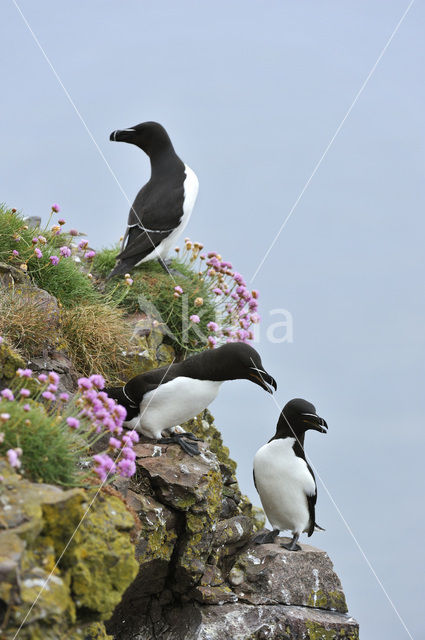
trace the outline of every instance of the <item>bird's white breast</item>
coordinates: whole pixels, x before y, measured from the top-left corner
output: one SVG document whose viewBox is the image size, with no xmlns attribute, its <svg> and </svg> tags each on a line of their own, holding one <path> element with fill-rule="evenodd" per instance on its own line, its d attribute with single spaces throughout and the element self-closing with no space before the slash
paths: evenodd
<svg viewBox="0 0 425 640">
<path fill-rule="evenodd" d="M 197 415 L 209 405 L 216 397 L 222 382 L 196 379 L 180 376 L 164 384 L 159 385 L 156 389 L 145 394 L 140 407 L 140 416 L 136 428 L 147 436 L 154 438 L 160 438 L 163 430 L 177 425 Z"/>
<path fill-rule="evenodd" d="M 173 230 L 171 234 L 164 239 L 157 248 L 158 253 L 164 258 L 166 257 L 175 244 L 178 238 L 188 223 L 192 213 L 193 208 L 195 204 L 199 188 L 199 183 L 196 175 L 192 169 L 187 165 L 185 165 L 185 173 L 186 177 L 183 184 L 184 193 L 183 212 L 179 225 Z"/>
<path fill-rule="evenodd" d="M 316 488 L 315 481 L 308 468 L 305 460 L 295 455 L 293 448 L 296 438 L 284 438 L 273 440 L 260 448 L 254 457 L 254 469 L 256 486 L 265 512 L 273 528 L 281 530 L 290 530 L 294 533 L 302 533 L 309 525 L 309 514 L 307 497 L 315 494 Z"/>
</svg>

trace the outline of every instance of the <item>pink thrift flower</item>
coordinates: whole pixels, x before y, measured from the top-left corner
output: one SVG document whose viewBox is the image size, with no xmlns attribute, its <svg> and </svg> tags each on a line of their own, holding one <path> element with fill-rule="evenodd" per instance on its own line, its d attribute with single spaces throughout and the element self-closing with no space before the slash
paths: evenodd
<svg viewBox="0 0 425 640">
<path fill-rule="evenodd" d="M 66 420 L 67 423 L 71 428 L 76 429 L 79 427 L 80 422 L 77 418 L 73 417 L 68 417 Z"/>
<path fill-rule="evenodd" d="M 249 302 L 249 309 L 254 311 L 257 310 L 258 307 L 258 303 L 256 299 L 251 299 Z"/>
<path fill-rule="evenodd" d="M 84 257 L 89 260 L 95 257 L 96 253 L 95 251 L 91 250 L 89 250 L 89 251 L 85 253 Z"/>
<path fill-rule="evenodd" d="M 130 477 L 135 474 L 136 470 L 136 467 L 135 462 L 127 459 L 123 459 L 118 462 L 118 467 L 120 471 L 120 475 L 124 477 Z"/>
<path fill-rule="evenodd" d="M 31 410 L 31 406 L 29 404 L 25 404 L 24 406 L 23 404 L 23 410 L 27 412 L 29 412 Z"/>
<path fill-rule="evenodd" d="M 24 388 L 20 390 L 20 395 L 25 398 L 28 398 L 30 395 L 30 391 L 28 389 Z"/>
<path fill-rule="evenodd" d="M 0 344 L 4 343 L 3 342 L 3 337 L 0 336 Z"/>
<path fill-rule="evenodd" d="M 128 460 L 134 461 L 136 457 L 136 453 L 134 452 L 132 448 L 128 447 L 124 447 L 122 450 L 123 459 L 124 458 Z"/>
<path fill-rule="evenodd" d="M 51 210 L 57 213 L 60 211 L 60 208 L 58 204 L 56 203 L 54 203 L 51 208 L 53 209 Z"/>
<path fill-rule="evenodd" d="M 106 480 L 107 476 L 107 474 L 104 468 L 105 467 L 98 466 L 94 468 L 94 472 L 98 475 L 102 483 Z"/>
<path fill-rule="evenodd" d="M 214 294 L 218 296 L 222 295 L 222 290 L 217 287 L 212 290 Z"/>
<path fill-rule="evenodd" d="M 50 401 L 54 401 L 55 399 L 55 395 L 49 391 L 45 391 L 42 393 L 42 397 L 47 400 Z"/>
<path fill-rule="evenodd" d="M 62 246 L 60 249 L 60 254 L 65 257 L 69 257 L 71 256 L 71 252 L 70 248 L 66 246 Z"/>
<path fill-rule="evenodd" d="M 57 256 L 53 255 L 54 256 L 50 256 L 49 259 L 52 265 L 55 266 L 59 263 L 59 258 Z"/>
<path fill-rule="evenodd" d="M 92 374 L 89 379 L 93 384 L 93 385 L 99 389 L 103 389 L 105 385 L 105 381 L 102 375 L 98 374 Z"/>
<path fill-rule="evenodd" d="M 179 294 L 183 294 L 183 290 L 181 286 L 178 285 L 174 287 L 174 291 Z"/>
<path fill-rule="evenodd" d="M 59 219 L 58 220 L 58 224 L 62 226 L 66 224 L 66 223 L 65 219 L 61 218 Z"/>
<path fill-rule="evenodd" d="M 56 393 L 58 389 L 57 385 L 51 384 L 49 384 L 47 388 L 47 390 L 53 393 Z"/>
<path fill-rule="evenodd" d="M 58 384 L 60 380 L 59 375 L 54 371 L 50 371 L 48 375 L 49 382 L 52 384 L 57 385 L 59 385 Z"/>
<path fill-rule="evenodd" d="M 217 340 L 213 336 L 209 336 L 208 339 L 208 345 L 211 349 L 212 348 L 217 344 Z"/>
<path fill-rule="evenodd" d="M 109 446 L 116 450 L 120 448 L 121 446 L 121 442 L 117 439 L 113 437 L 112 436 L 109 440 Z"/>
<path fill-rule="evenodd" d="M 44 236 L 40 235 L 39 234 L 38 239 L 41 244 L 46 244 L 47 242 L 46 238 Z"/>
<path fill-rule="evenodd" d="M 139 442 L 139 437 L 138 433 L 134 430 L 129 430 L 126 435 L 131 439 L 133 443 L 135 443 Z"/>
<path fill-rule="evenodd" d="M 0 392 L 0 394 L 3 398 L 7 400 L 12 401 L 14 400 L 14 396 L 11 390 L 7 388 Z"/>
<path fill-rule="evenodd" d="M 195 314 L 190 316 L 190 321 L 191 321 L 196 324 L 198 324 L 200 321 L 200 319 L 198 315 Z"/>
<path fill-rule="evenodd" d="M 38 380 L 42 383 L 45 383 L 47 380 L 47 375 L 42 373 L 38 376 Z"/>
<path fill-rule="evenodd" d="M 209 331 L 217 332 L 219 329 L 219 328 L 218 324 L 212 321 L 207 324 L 207 327 Z"/>
<path fill-rule="evenodd" d="M 6 413 L 1 413 L 0 416 L 0 422 L 4 422 L 3 423 L 10 419 L 10 414 Z"/>
<path fill-rule="evenodd" d="M 37 258 L 39 259 L 43 257 L 42 251 L 38 248 L 35 248 L 34 252 Z"/>
<path fill-rule="evenodd" d="M 259 294 L 258 290 L 252 290 L 252 296 L 254 299 L 258 299 L 259 298 Z"/>
<path fill-rule="evenodd" d="M 82 250 L 83 249 L 85 249 L 88 245 L 88 240 L 81 240 L 78 245 L 78 248 Z"/>
<path fill-rule="evenodd" d="M 134 446 L 133 445 L 133 440 L 127 433 L 123 435 L 122 440 L 123 445 L 130 447 Z"/>
<path fill-rule="evenodd" d="M 112 473 L 114 473 L 116 469 L 116 466 L 112 458 L 106 454 L 99 454 L 94 456 L 93 455 L 93 460 L 102 468 L 106 471 Z"/>
<path fill-rule="evenodd" d="M 38 240 L 39 239 L 35 237 L 33 238 L 32 239 L 32 244 L 37 244 Z"/>
<path fill-rule="evenodd" d="M 69 235 L 74 236 L 78 236 L 78 230 L 74 229 L 70 229 L 69 231 Z"/>
<path fill-rule="evenodd" d="M 67 393 L 61 393 L 59 397 L 61 401 L 66 402 L 69 400 L 69 394 Z"/>
<path fill-rule="evenodd" d="M 93 385 L 92 384 L 91 380 L 85 377 L 82 377 L 78 379 L 78 387 L 81 389 L 87 389 L 87 390 L 91 389 Z"/>
<path fill-rule="evenodd" d="M 240 273 L 236 272 L 235 272 L 233 276 L 234 281 L 238 284 L 241 285 L 245 285 L 245 283 L 244 279 Z"/>
<path fill-rule="evenodd" d="M 17 250 L 13 250 L 12 253 L 14 256 L 19 256 L 19 252 Z"/>
<path fill-rule="evenodd" d="M 18 368 L 16 372 L 16 374 L 18 377 L 31 378 L 32 374 L 32 370 L 30 369 L 26 369 Z"/>
<path fill-rule="evenodd" d="M 8 460 L 9 463 L 11 467 L 18 468 L 21 466 L 21 462 L 19 459 L 18 449 L 9 449 L 6 453 Z"/>
</svg>

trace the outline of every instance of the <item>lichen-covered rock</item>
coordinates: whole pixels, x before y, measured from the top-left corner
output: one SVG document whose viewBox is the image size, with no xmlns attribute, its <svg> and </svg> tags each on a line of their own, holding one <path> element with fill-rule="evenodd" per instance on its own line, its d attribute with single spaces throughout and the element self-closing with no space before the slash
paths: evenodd
<svg viewBox="0 0 425 640">
<path fill-rule="evenodd" d="M 244 553 L 239 555 L 229 575 L 229 579 L 240 601 L 256 605 L 273 604 L 298 605 L 347 613 L 347 607 L 340 581 L 327 554 L 317 548 L 303 544 L 299 552 L 292 552 L 276 544 L 251 545 Z"/>
<path fill-rule="evenodd" d="M 179 552 L 175 569 L 175 588 L 183 592 L 190 586 L 195 585 L 202 575 L 212 547 L 214 532 L 221 511 L 222 479 L 219 465 L 215 456 L 208 451 L 205 445 L 200 444 L 202 451 L 200 456 L 190 457 L 178 446 L 140 444 L 135 447 L 137 467 L 148 479 L 157 499 L 168 506 L 184 514 L 184 528 L 179 541 Z"/>
<path fill-rule="evenodd" d="M 223 518 L 229 518 L 238 514 L 248 516 L 251 520 L 255 531 L 259 530 L 265 526 L 265 517 L 263 512 L 260 508 L 253 506 L 247 497 L 240 492 L 239 486 L 235 474 L 237 465 L 235 461 L 230 458 L 229 450 L 223 443 L 220 431 L 216 428 L 213 417 L 210 412 L 206 409 L 197 417 L 184 423 L 185 430 L 193 432 L 197 437 L 201 438 L 207 443 L 209 450 L 215 454 L 219 461 L 224 485 L 222 497 L 222 505 L 221 510 Z"/>
<path fill-rule="evenodd" d="M 97 622 L 82 626 L 78 626 L 70 633 L 72 634 L 66 636 L 66 640 L 114 640 L 112 636 L 108 635 L 103 622 Z"/>
<path fill-rule="evenodd" d="M 136 345 L 135 349 L 133 348 L 129 356 L 139 356 L 135 359 L 134 366 L 130 366 L 126 374 L 130 377 L 161 366 L 169 364 L 174 360 L 176 355 L 172 346 L 163 342 L 168 329 L 157 320 L 141 313 L 133 315 L 130 322 L 133 328 L 133 334 L 132 343 Z"/>
<path fill-rule="evenodd" d="M 354 619 L 343 614 L 304 607 L 277 605 L 251 605 L 236 603 L 219 606 L 201 606 L 197 605 L 187 606 L 184 610 L 174 609 L 166 614 L 168 629 L 163 634 L 155 636 L 158 640 L 300 640 L 358 640 L 358 626 Z"/>
<path fill-rule="evenodd" d="M 14 473 L 6 463 L 0 461 L 0 474 L 4 477 L 0 487 L 1 521 L 0 544 L 0 609 L 4 616 L 4 638 L 13 638 L 19 626 L 23 625 L 18 637 L 25 640 L 52 639 L 63 637 L 78 624 L 86 624 L 89 618 L 100 621 L 109 617 L 124 591 L 136 575 L 138 566 L 134 556 L 134 547 L 129 535 L 134 526 L 134 519 L 120 499 L 113 495 L 78 489 L 65 491 L 54 486 L 31 483 Z"/>
<path fill-rule="evenodd" d="M 25 368 L 26 364 L 22 357 L 4 341 L 0 345 L 0 389 L 8 386 L 14 377 L 15 373 L 18 368 Z"/>
</svg>

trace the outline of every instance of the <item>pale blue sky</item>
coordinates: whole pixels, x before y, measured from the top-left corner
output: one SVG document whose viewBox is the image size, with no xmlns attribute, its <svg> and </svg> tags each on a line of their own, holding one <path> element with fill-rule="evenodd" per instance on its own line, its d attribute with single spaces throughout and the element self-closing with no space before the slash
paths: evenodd
<svg viewBox="0 0 425 640">
<path fill-rule="evenodd" d="M 424 5 L 416 1 L 254 282 L 261 293 L 261 313 L 266 327 L 274 308 L 287 308 L 294 317 L 294 343 L 271 346 L 263 337 L 258 346 L 267 369 L 279 380 L 278 404 L 300 395 L 313 402 L 329 424 L 329 435 L 308 434 L 305 448 L 415 640 L 423 635 L 424 549 L 421 538 L 425 522 L 423 506 L 424 383 L 424 112 Z M 110 131 L 153 119 L 165 125 L 180 156 L 196 171 L 200 182 L 199 198 L 186 233 L 230 260 L 250 279 L 408 4 L 406 0 L 334 0 L 199 2 L 194 0 L 57 2 L 22 0 L 20 6 L 130 200 L 148 177 L 148 160 L 136 147 L 108 142 Z M 55 201 L 70 224 L 87 232 L 93 246 L 115 243 L 123 231 L 129 207 L 12 2 L 3 0 L 0 9 L 2 63 L 0 199 L 30 214 L 44 215 Z M 319 481 L 318 522 L 327 529 L 310 540 L 329 552 L 343 583 L 351 612 L 361 622 L 361 640 L 400 640 L 408 636 Z M 226 384 L 212 408 L 238 466 L 242 488 L 258 503 L 251 479 L 252 456 L 274 431 L 279 411 L 270 397 L 244 382 Z"/>
</svg>

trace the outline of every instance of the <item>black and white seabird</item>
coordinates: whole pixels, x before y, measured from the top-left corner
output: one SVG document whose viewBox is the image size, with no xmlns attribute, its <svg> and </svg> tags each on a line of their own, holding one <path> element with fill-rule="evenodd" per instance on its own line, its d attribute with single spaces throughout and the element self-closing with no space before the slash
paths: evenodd
<svg viewBox="0 0 425 640">
<path fill-rule="evenodd" d="M 151 178 L 137 194 L 129 214 L 127 226 L 116 265 L 108 277 L 123 274 L 144 262 L 155 259 L 167 270 L 164 259 L 189 221 L 198 193 L 198 180 L 194 172 L 177 156 L 166 130 L 157 122 L 145 122 L 127 129 L 113 131 L 110 136 L 110 140 L 131 143 L 142 149 L 149 157 L 151 165 Z"/>
<path fill-rule="evenodd" d="M 305 457 L 304 448 L 305 433 L 309 428 L 323 433 L 327 433 L 327 425 L 324 419 L 318 416 L 313 405 L 302 399 L 293 399 L 285 405 L 279 418 L 275 434 L 272 439 L 258 450 L 254 458 L 254 482 L 267 517 L 274 530 L 256 537 L 254 541 L 258 544 L 274 542 L 280 531 L 290 530 L 293 536 L 291 543 L 281 545 L 291 551 L 301 550 L 297 542 L 301 533 L 306 532 L 310 537 L 315 529 L 322 529 L 315 521 L 315 508 L 317 497 L 317 488 L 314 474 Z"/>
<path fill-rule="evenodd" d="M 106 389 L 106 393 L 127 409 L 127 418 L 124 426 L 135 429 L 147 437 L 167 442 L 177 442 L 188 454 L 195 455 L 200 453 L 195 442 L 187 442 L 186 438 L 197 440 L 192 434 L 174 432 L 168 438 L 163 438 L 163 432 L 179 426 L 183 422 L 199 414 L 216 398 L 222 383 L 229 380 L 244 379 L 250 380 L 270 393 L 277 389 L 277 384 L 273 377 L 264 370 L 259 353 L 246 343 L 229 343 L 215 349 L 201 352 L 181 362 L 149 371 L 133 377 L 122 387 Z"/>
</svg>

